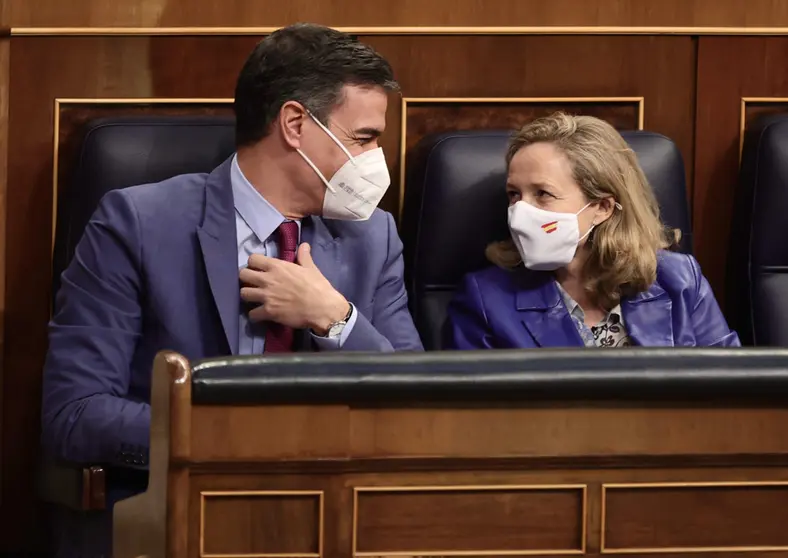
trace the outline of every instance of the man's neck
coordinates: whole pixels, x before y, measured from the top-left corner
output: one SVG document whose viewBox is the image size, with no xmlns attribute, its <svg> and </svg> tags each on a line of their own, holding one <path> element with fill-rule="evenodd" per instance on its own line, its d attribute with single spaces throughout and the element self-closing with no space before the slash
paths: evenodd
<svg viewBox="0 0 788 558">
<path fill-rule="evenodd" d="M 282 157 L 273 155 L 260 144 L 250 147 L 240 148 L 237 153 L 237 159 L 239 167 L 250 184 L 276 209 L 286 218 L 292 220 L 299 220 L 310 214 L 309 208 L 313 205 L 311 201 L 296 185 L 292 184 L 289 175 L 281 165 Z"/>
</svg>

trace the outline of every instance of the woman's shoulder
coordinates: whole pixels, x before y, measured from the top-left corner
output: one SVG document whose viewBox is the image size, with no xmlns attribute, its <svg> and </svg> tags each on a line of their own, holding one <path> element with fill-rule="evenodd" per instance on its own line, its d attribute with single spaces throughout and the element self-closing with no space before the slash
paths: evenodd
<svg viewBox="0 0 788 558">
<path fill-rule="evenodd" d="M 494 265 L 489 266 L 466 274 L 463 279 L 463 282 L 466 286 L 473 285 L 483 288 L 497 287 L 505 289 L 513 285 L 518 275 L 516 270 L 505 269 Z"/>
<path fill-rule="evenodd" d="M 682 288 L 697 287 L 701 277 L 700 267 L 697 261 L 692 255 L 676 252 L 664 250 L 660 250 L 657 254 L 657 283 L 664 287 Z"/>
</svg>

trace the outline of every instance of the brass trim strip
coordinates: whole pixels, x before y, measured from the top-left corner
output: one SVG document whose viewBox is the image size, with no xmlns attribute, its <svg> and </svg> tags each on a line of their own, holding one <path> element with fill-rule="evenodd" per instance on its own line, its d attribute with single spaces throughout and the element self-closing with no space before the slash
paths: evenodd
<svg viewBox="0 0 788 558">
<path fill-rule="evenodd" d="M 724 27 L 702 26 L 337 26 L 337 30 L 356 35 L 392 35 L 396 36 L 411 35 L 692 35 L 754 36 L 788 36 L 788 27 Z M 207 26 L 177 27 L 14 27 L 10 29 L 11 36 L 209 36 L 267 35 L 280 28 L 281 26 L 244 27 L 240 26 L 214 27 Z"/>
<path fill-rule="evenodd" d="M 402 97 L 401 104 L 401 125 L 399 177 L 399 191 L 397 223 L 402 223 L 406 184 L 407 126 L 407 113 L 408 105 L 443 104 L 511 104 L 582 103 L 590 104 L 597 103 L 638 103 L 638 130 L 643 130 L 645 121 L 644 96 L 614 96 L 612 97 L 466 97 Z"/>
<path fill-rule="evenodd" d="M 324 492 L 319 490 L 240 490 L 236 491 L 200 491 L 200 521 L 199 544 L 199 558 L 322 558 L 324 545 Z M 257 496 L 262 498 L 295 496 L 300 497 L 317 497 L 319 503 L 318 524 L 318 553 L 270 553 L 228 554 L 208 554 L 204 552 L 205 503 L 206 497 L 244 497 L 246 496 Z"/>
<path fill-rule="evenodd" d="M 693 554 L 716 553 L 745 552 L 763 552 L 784 551 L 788 550 L 788 546 L 729 546 L 707 547 L 702 546 L 684 547 L 607 548 L 605 538 L 607 519 L 606 515 L 607 489 L 653 489 L 676 488 L 739 488 L 762 487 L 788 487 L 788 481 L 706 481 L 704 482 L 665 482 L 643 483 L 603 483 L 601 489 L 600 554 Z"/>
<path fill-rule="evenodd" d="M 474 485 L 396 486 L 365 486 L 353 487 L 352 536 L 352 558 L 359 558 L 404 557 L 402 558 L 486 557 L 521 556 L 542 556 L 585 555 L 587 546 L 588 488 L 587 484 L 555 484 L 529 485 Z M 447 492 L 492 492 L 515 491 L 521 492 L 536 491 L 560 491 L 578 491 L 582 494 L 581 501 L 581 537 L 579 549 L 548 549 L 488 551 L 481 550 L 461 551 L 433 550 L 384 551 L 358 551 L 358 502 L 360 493 Z"/>
</svg>

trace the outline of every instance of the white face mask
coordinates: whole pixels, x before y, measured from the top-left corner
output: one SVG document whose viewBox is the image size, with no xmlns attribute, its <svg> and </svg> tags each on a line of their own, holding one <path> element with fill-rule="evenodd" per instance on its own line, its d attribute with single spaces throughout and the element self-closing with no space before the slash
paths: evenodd
<svg viewBox="0 0 788 558">
<path fill-rule="evenodd" d="M 373 149 L 353 157 L 342 143 L 322 123 L 309 112 L 310 116 L 315 122 L 342 150 L 348 158 L 347 162 L 328 180 L 311 160 L 299 149 L 297 151 L 322 180 L 327 189 L 324 200 L 322 216 L 326 218 L 353 221 L 363 221 L 369 219 L 390 185 L 390 177 L 382 148 Z"/>
<path fill-rule="evenodd" d="M 576 213 L 560 213 L 540 209 L 523 201 L 518 201 L 508 208 L 508 221 L 512 237 L 519 251 L 526 268 L 539 271 L 552 271 L 568 265 L 574 258 L 579 242 L 588 236 L 594 228 L 593 224 L 581 238 L 579 231 L 578 215 L 592 204 L 587 204 Z"/>
</svg>

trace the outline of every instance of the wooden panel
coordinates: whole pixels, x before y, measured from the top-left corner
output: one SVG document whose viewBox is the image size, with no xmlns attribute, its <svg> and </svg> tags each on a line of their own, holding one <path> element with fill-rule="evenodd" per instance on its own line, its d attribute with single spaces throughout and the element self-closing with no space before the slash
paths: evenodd
<svg viewBox="0 0 788 558">
<path fill-rule="evenodd" d="M 484 486 L 477 487 L 397 487 L 357 488 L 354 531 L 356 544 L 354 551 L 355 556 L 377 556 L 392 553 L 413 553 L 419 555 L 443 555 L 449 553 L 485 554 L 490 556 L 517 553 L 583 553 L 585 543 L 585 486 Z"/>
<path fill-rule="evenodd" d="M 697 89 L 697 109 L 695 155 L 695 182 L 693 196 L 693 226 L 699 261 L 718 298 L 723 299 L 731 220 L 734 209 L 734 192 L 737 185 L 742 121 L 742 99 L 749 97 L 775 97 L 779 99 L 788 97 L 788 86 L 783 69 L 788 65 L 788 37 L 759 38 L 704 37 L 699 40 Z M 747 122 L 763 111 L 781 110 L 782 102 L 773 107 L 768 101 L 746 106 L 744 117 Z"/>
<path fill-rule="evenodd" d="M 471 102 L 481 98 L 619 98 L 644 97 L 644 128 L 667 135 L 675 141 L 682 152 L 689 173 L 693 159 L 694 79 L 694 44 L 689 37 L 646 38 L 642 37 L 453 37 L 372 37 L 368 40 L 392 62 L 406 98 L 420 98 L 418 102 L 407 102 L 407 145 L 411 145 L 426 133 L 445 129 L 449 119 L 457 117 L 459 127 L 493 127 L 516 123 L 555 108 L 566 108 L 607 117 L 623 127 L 637 128 L 637 102 L 631 100 L 616 102 L 574 102 L 564 101 L 537 103 L 522 101 L 514 103 Z M 389 132 L 384 139 L 383 146 L 390 162 L 399 155 L 396 135 Z M 507 64 L 492 64 L 502 53 L 516 53 Z M 399 164 L 392 173 L 393 184 L 398 184 Z M 453 97 L 452 103 L 429 101 Z M 578 69 L 570 73 L 560 69 L 570 66 Z M 395 206 L 397 202 L 388 198 L 385 203 Z M 399 110 L 389 118 L 400 118 Z"/>
<path fill-rule="evenodd" d="M 784 458 L 779 466 L 741 466 L 746 460 L 740 457 L 713 461 L 702 467 L 686 465 L 686 459 L 661 467 L 648 466 L 642 458 L 631 458 L 613 465 L 601 465 L 590 458 L 579 458 L 559 466 L 548 465 L 536 459 L 429 460 L 418 463 L 408 458 L 372 462 L 360 459 L 295 461 L 283 472 L 273 464 L 229 464 L 225 462 L 204 462 L 192 465 L 191 486 L 192 502 L 199 502 L 200 491 L 320 491 L 324 493 L 324 557 L 347 558 L 353 555 L 355 530 L 357 555 L 424 557 L 464 556 L 496 556 L 507 550 L 463 553 L 449 548 L 484 546 L 489 549 L 513 548 L 518 541 L 528 548 L 550 548 L 554 551 L 508 551 L 509 555 L 579 554 L 578 522 L 581 513 L 586 518 L 585 555 L 599 556 L 602 546 L 602 485 L 623 483 L 656 484 L 668 482 L 693 483 L 725 483 L 733 479 L 788 484 L 788 473 Z M 706 498 L 691 497 L 674 504 L 689 506 L 681 511 L 682 517 L 698 516 L 671 531 L 674 538 L 696 536 L 695 527 L 720 516 Z M 178 525 L 188 526 L 189 556 L 199 555 L 200 505 L 192 505 L 188 519 Z M 731 537 L 740 540 L 753 536 L 755 522 L 741 521 L 731 525 Z M 724 499 L 737 514 L 750 503 L 746 494 L 731 494 Z M 638 530 L 638 524 L 629 523 L 626 531 L 617 530 L 628 537 L 647 535 L 647 527 Z M 579 491 L 570 486 L 587 486 L 585 510 L 578 509 Z M 424 488 L 449 488 L 448 494 L 425 496 Z M 754 551 L 745 553 L 750 558 L 767 558 L 776 554 Z M 541 530 L 515 529 L 515 521 L 519 527 L 541 525 Z M 491 487 L 489 494 L 467 488 Z M 360 502 L 357 514 L 354 503 L 357 488 Z M 765 498 L 763 504 L 783 506 Z M 476 514 L 481 507 L 486 512 L 483 518 Z M 551 522 L 545 507 L 554 512 Z M 784 520 L 783 511 L 773 521 Z M 434 542 L 433 551 L 423 546 Z M 464 487 L 467 492 L 456 492 L 457 487 Z M 711 504 L 720 501 L 712 494 Z M 407 487 L 400 492 L 390 487 Z M 757 514 L 768 513 L 766 506 Z M 415 549 L 416 539 L 423 545 Z M 393 552 L 394 548 L 412 549 Z M 725 556 L 746 556 L 732 553 Z"/>
<path fill-rule="evenodd" d="M 429 409 L 347 409 L 340 406 L 324 407 L 268 407 L 263 421 L 260 409 L 252 407 L 199 407 L 192 416 L 191 457 L 198 461 L 220 460 L 246 462 L 294 459 L 307 440 L 311 440 L 309 457 L 325 459 L 403 457 L 439 458 L 450 454 L 467 458 L 545 456 L 565 459 L 586 456 L 646 456 L 695 455 L 731 456 L 731 452 L 788 454 L 788 439 L 785 435 L 783 421 L 788 421 L 788 409 L 739 408 L 735 410 L 682 405 L 656 406 L 645 409 L 612 403 L 599 404 L 591 411 L 578 407 L 561 405 L 516 407 L 497 409 L 448 409 L 438 413 Z M 245 435 L 248 424 L 258 425 L 255 438 Z M 512 423 L 518 424 L 519 438 L 510 437 Z"/>
<path fill-rule="evenodd" d="M 476 99 L 414 99 L 404 98 L 405 130 L 404 142 L 406 150 L 413 148 L 424 136 L 448 131 L 476 129 L 517 129 L 533 119 L 559 111 L 593 116 L 607 120 L 619 130 L 630 130 L 641 129 L 642 99 L 634 98 L 545 99 L 535 98 L 505 99 L 488 98 Z"/>
<path fill-rule="evenodd" d="M 488 129 L 517 129 L 533 119 L 559 111 L 593 116 L 607 120 L 619 130 L 633 130 L 642 129 L 644 118 L 644 101 L 642 97 L 573 98 L 404 98 L 402 107 L 403 123 L 400 141 L 400 209 L 404 198 L 406 155 L 421 139 L 428 135 L 457 130 Z"/>
<path fill-rule="evenodd" d="M 498 0 L 493 10 L 485 0 L 455 0 L 450 3 L 409 0 L 377 4 L 362 0 L 327 0 L 320 2 L 308 0 L 294 0 L 284 3 L 258 2 L 239 2 L 220 4 L 207 0 L 117 0 L 113 2 L 86 0 L 69 4 L 54 0 L 6 0 L 7 6 L 4 14 L 6 23 L 13 26 L 180 26 L 201 25 L 218 26 L 283 25 L 298 21 L 315 21 L 330 25 L 359 26 L 425 25 L 502 26 L 513 25 L 654 26 L 788 26 L 788 6 L 780 0 L 646 0 L 635 2 L 628 0 L 597 0 L 593 2 L 582 0 Z"/>
<path fill-rule="evenodd" d="M 8 147 L 9 102 L 10 78 L 9 74 L 10 52 L 10 40 L 3 36 L 0 40 L 0 293 L 5 293 L 6 257 L 6 248 L 7 238 L 6 233 L 7 195 Z M 7 461 L 4 449 L 6 440 L 3 426 L 6 422 L 3 415 L 6 410 L 4 402 L 3 384 L 5 375 L 5 368 L 3 358 L 5 335 L 5 303 L 4 296 L 0 296 L 0 507 L 6 495 L 3 489 L 8 472 L 5 466 Z"/>
<path fill-rule="evenodd" d="M 606 486 L 603 493 L 603 552 L 671 552 L 708 551 L 706 552 L 788 550 L 788 532 L 785 528 L 788 518 L 788 483 L 742 483 L 669 484 Z"/>
<path fill-rule="evenodd" d="M 320 558 L 322 550 L 322 492 L 276 491 L 226 491 L 226 492 L 202 492 L 201 513 L 200 557 L 236 555 L 259 557 L 280 555 Z"/>
</svg>

